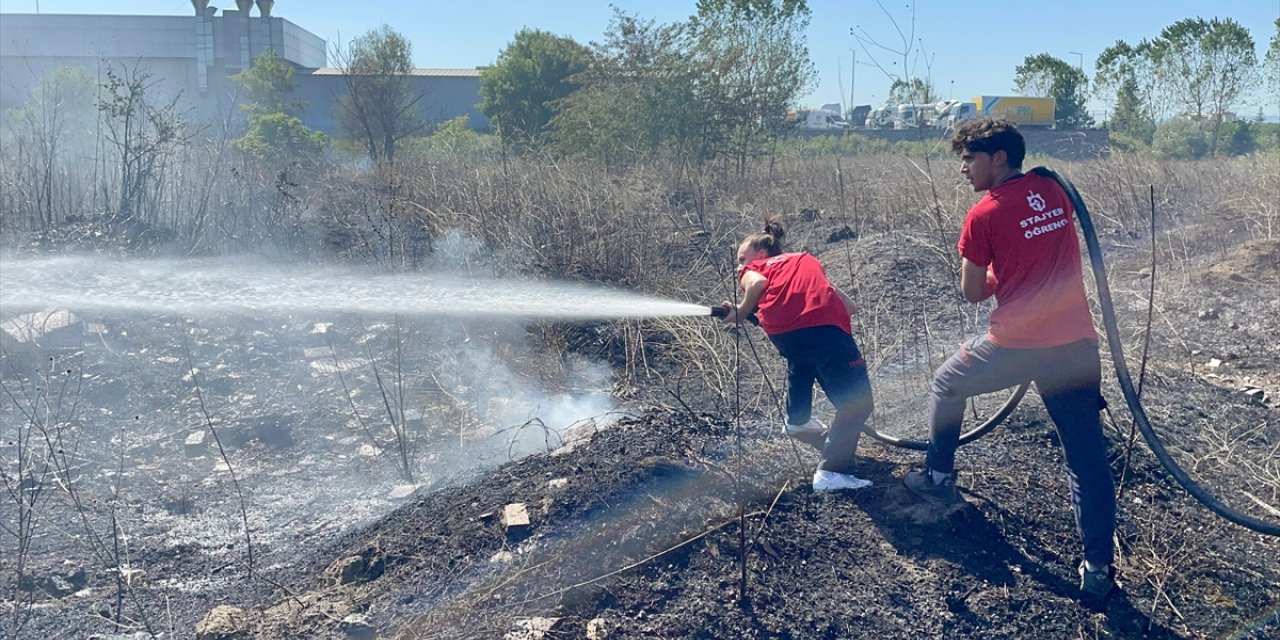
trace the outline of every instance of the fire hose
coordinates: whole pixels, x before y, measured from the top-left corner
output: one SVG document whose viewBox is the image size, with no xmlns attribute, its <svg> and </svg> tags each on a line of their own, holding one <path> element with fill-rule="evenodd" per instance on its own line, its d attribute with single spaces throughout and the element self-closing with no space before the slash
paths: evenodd
<svg viewBox="0 0 1280 640">
<path fill-rule="evenodd" d="M 1128 408 L 1145 441 L 1161 465 L 1190 495 L 1215 514 L 1233 523 L 1265 535 L 1280 536 L 1280 524 L 1264 520 L 1240 511 L 1226 504 L 1210 493 L 1186 473 L 1172 457 L 1154 430 L 1141 403 L 1125 360 L 1113 301 L 1111 296 L 1102 252 L 1093 223 L 1083 200 L 1072 183 L 1046 167 L 1035 167 L 1030 172 L 1054 180 L 1064 191 L 1071 201 L 1084 236 L 1095 280 L 1105 328 L 1116 374 Z M 1024 396 L 1030 383 L 1026 382 L 1014 388 L 1008 399 L 993 415 L 973 429 L 961 435 L 960 444 L 971 442 L 990 432 L 1011 414 Z M 874 438 L 891 445 L 914 450 L 927 450 L 928 442 L 897 437 L 869 428 L 865 431 Z M 723 317 L 727 310 L 720 308 L 711 308 L 711 316 Z M 758 326 L 758 319 L 752 314 L 747 319 Z"/>
<path fill-rule="evenodd" d="M 1046 167 L 1036 167 L 1031 172 L 1055 180 L 1070 198 L 1085 239 L 1095 280 L 1109 346 L 1118 380 L 1129 409 L 1148 446 L 1161 464 L 1188 493 L 1207 508 L 1224 519 L 1259 533 L 1280 537 L 1280 524 L 1255 517 L 1231 507 L 1211 494 L 1190 477 L 1172 457 L 1154 430 L 1141 404 L 1125 360 L 1114 307 L 1109 288 L 1102 252 L 1093 223 L 1084 202 L 1072 183 Z"/>
</svg>

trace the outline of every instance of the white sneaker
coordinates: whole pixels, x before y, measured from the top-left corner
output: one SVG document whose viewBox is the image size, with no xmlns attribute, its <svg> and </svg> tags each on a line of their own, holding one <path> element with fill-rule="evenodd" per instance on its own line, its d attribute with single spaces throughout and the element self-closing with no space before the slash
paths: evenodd
<svg viewBox="0 0 1280 640">
<path fill-rule="evenodd" d="M 815 472 L 812 485 L 813 491 L 820 492 L 842 490 L 854 490 L 868 487 L 873 484 L 870 480 L 862 479 L 849 474 L 843 474 L 819 469 Z"/>
<path fill-rule="evenodd" d="M 788 423 L 784 425 L 784 432 L 788 435 L 797 437 L 802 436 L 816 435 L 825 433 L 827 429 L 826 425 L 812 417 L 808 422 L 802 425 L 795 425 Z"/>
</svg>

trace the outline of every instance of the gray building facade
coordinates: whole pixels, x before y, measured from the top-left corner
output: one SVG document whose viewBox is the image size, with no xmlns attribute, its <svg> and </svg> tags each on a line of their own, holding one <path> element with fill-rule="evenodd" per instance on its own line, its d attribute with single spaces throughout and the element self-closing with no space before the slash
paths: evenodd
<svg viewBox="0 0 1280 640">
<path fill-rule="evenodd" d="M 194 118 L 205 122 L 242 121 L 244 117 L 237 107 L 239 88 L 229 77 L 250 67 L 255 59 L 270 49 L 295 68 L 295 94 L 307 105 L 299 117 L 310 127 L 332 134 L 335 127 L 335 102 L 348 91 L 340 71 L 327 66 L 326 40 L 283 18 L 271 15 L 276 2 L 269 0 L 253 0 L 235 0 L 235 7 L 220 10 L 205 0 L 192 0 L 193 16 L 72 15 L 68 14 L 0 14 L 0 109 L 16 108 L 27 102 L 41 79 L 58 67 L 79 66 L 104 79 L 107 67 L 135 69 L 149 75 L 161 97 L 179 96 Z M 426 97 L 421 103 L 422 114 L 429 122 L 440 122 L 465 114 L 473 129 L 488 130 L 488 121 L 475 107 L 480 102 L 478 69 L 420 69 L 411 74 L 416 89 Z"/>
</svg>

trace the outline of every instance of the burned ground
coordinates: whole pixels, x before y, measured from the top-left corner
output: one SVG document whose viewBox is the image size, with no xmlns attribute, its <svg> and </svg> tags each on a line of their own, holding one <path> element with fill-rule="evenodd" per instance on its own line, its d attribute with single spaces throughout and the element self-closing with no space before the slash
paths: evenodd
<svg viewBox="0 0 1280 640">
<path fill-rule="evenodd" d="M 1133 435 L 1120 392 L 1108 372 L 1106 431 L 1120 492 L 1119 565 L 1122 592 L 1100 611 L 1078 604 L 1075 568 L 1079 555 L 1056 435 L 1034 393 L 997 431 L 960 450 L 964 508 L 941 512 L 910 497 L 897 481 L 921 456 L 864 439 L 866 491 L 814 494 L 807 486 L 816 455 L 776 435 L 777 357 L 754 328 L 738 335 L 702 320 L 514 328 L 473 323 L 436 333 L 432 346 L 504 334 L 499 359 L 532 381 L 563 381 L 574 362 L 542 350 L 546 342 L 614 368 L 623 419 L 576 424 L 571 433 L 505 419 L 508 389 L 482 389 L 483 374 L 432 389 L 471 388 L 470 415 L 442 396 L 418 420 L 422 459 L 411 482 L 353 417 L 343 385 L 363 386 L 354 401 L 371 418 L 370 364 L 387 351 L 395 325 L 358 318 L 297 317 L 230 322 L 84 316 L 82 340 L 39 354 L 8 343 L 5 372 L 7 421 L 44 402 L 44 424 L 57 433 L 62 398 L 94 414 L 65 420 L 81 439 L 65 458 L 79 479 L 67 487 L 48 483 L 19 593 L 32 603 L 19 637 L 192 637 L 200 620 L 221 604 L 243 609 L 243 637 L 564 638 L 859 638 L 1265 638 L 1280 635 L 1280 542 L 1224 522 L 1186 496 Z M 1280 284 L 1275 242 L 1238 227 L 1231 235 L 1213 223 L 1160 236 L 1183 260 L 1156 270 L 1157 302 L 1144 384 L 1144 404 L 1176 459 L 1232 506 L 1274 521 L 1280 500 L 1275 397 L 1280 393 Z M 877 428 L 919 436 L 928 367 L 982 324 L 982 310 L 958 305 L 949 253 L 929 234 L 887 229 L 843 233 L 847 220 L 816 212 L 794 226 L 796 242 L 818 255 L 861 305 L 855 328 L 876 374 Z M 1138 378 L 1151 277 L 1140 229 L 1104 238 L 1129 363 Z M 433 347 L 408 355 L 416 375 L 488 371 L 486 363 Z M 713 232 L 693 237 L 682 259 L 705 259 Z M 530 523 L 507 527 L 503 509 L 523 503 Z M 742 354 L 737 361 L 689 342 L 691 335 Z M 252 534 L 252 572 L 241 522 L 246 517 Z M 1 569 L 11 576 L 16 555 L 5 553 Z M 51 353 L 75 375 L 40 360 Z M 231 471 L 246 497 L 243 515 Z"/>
</svg>

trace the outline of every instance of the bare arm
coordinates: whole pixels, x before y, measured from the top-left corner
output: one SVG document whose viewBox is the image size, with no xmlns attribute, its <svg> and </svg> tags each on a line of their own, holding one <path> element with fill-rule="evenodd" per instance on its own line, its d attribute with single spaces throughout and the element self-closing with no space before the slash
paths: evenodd
<svg viewBox="0 0 1280 640">
<path fill-rule="evenodd" d="M 722 303 L 722 306 L 729 308 L 730 312 L 722 319 L 725 323 L 735 324 L 757 310 L 759 302 L 767 286 L 767 278 L 758 272 L 754 271 L 745 271 L 740 280 L 744 294 L 736 308 L 728 302 Z"/>
<path fill-rule="evenodd" d="M 976 304 L 991 297 L 994 293 L 997 284 L 993 274 L 989 273 L 988 268 L 973 263 L 966 258 L 962 258 L 961 287 L 966 300 Z"/>
</svg>

